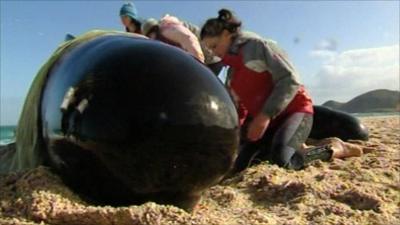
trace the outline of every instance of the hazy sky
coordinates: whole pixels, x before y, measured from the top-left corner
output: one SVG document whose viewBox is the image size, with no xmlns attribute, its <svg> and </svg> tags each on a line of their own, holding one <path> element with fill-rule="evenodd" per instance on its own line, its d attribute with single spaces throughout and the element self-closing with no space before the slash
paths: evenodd
<svg viewBox="0 0 400 225">
<path fill-rule="evenodd" d="M 243 23 L 243 28 L 275 40 L 287 52 L 300 73 L 303 82 L 311 94 L 316 104 L 321 104 L 327 100 L 347 101 L 359 94 L 375 89 L 382 88 L 399 90 L 399 7 L 399 1 L 228 1 L 134 1 L 141 17 L 145 18 L 152 17 L 158 18 L 167 13 L 201 26 L 207 18 L 216 16 L 218 9 L 224 7 L 234 10 Z M 81 34 L 92 29 L 106 29 L 123 30 L 119 17 L 119 8 L 125 1 L 1 1 L 1 36 L 0 115 L 0 125 L 16 124 L 25 96 L 34 77 L 40 67 L 63 40 L 66 33 Z"/>
</svg>

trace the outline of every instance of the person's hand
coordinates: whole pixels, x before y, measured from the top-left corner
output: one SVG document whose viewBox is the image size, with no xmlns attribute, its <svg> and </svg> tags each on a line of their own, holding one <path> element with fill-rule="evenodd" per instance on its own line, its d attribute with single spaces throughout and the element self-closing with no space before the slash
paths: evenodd
<svg viewBox="0 0 400 225">
<path fill-rule="evenodd" d="M 251 141 L 256 141 L 260 139 L 264 134 L 270 122 L 270 120 L 269 116 L 262 114 L 264 113 L 259 113 L 250 123 L 248 127 L 247 136 L 247 138 Z"/>
</svg>

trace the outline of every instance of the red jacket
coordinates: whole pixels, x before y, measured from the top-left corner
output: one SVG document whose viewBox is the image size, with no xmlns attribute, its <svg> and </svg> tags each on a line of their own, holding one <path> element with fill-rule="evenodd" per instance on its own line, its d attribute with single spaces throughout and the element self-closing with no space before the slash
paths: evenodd
<svg viewBox="0 0 400 225">
<path fill-rule="evenodd" d="M 249 48 L 243 48 L 243 41 L 238 47 L 236 54 L 227 54 L 223 59 L 224 64 L 229 65 L 233 71 L 228 86 L 236 94 L 239 99 L 238 104 L 239 104 L 238 111 L 241 124 L 242 124 L 249 114 L 253 118 L 259 113 L 263 111 L 272 118 L 270 126 L 274 126 L 280 122 L 281 120 L 294 113 L 301 112 L 312 114 L 313 110 L 312 100 L 306 92 L 304 86 L 292 81 L 293 85 L 276 85 L 277 82 L 281 82 L 282 78 L 274 82 L 273 75 L 267 70 L 262 72 L 258 72 L 247 67 L 243 54 L 243 51 L 249 51 Z M 286 57 L 278 52 L 273 52 L 271 53 L 262 55 L 272 55 L 271 59 L 264 59 L 267 61 L 266 65 L 278 62 L 282 64 Z M 285 88 L 288 89 L 287 92 L 293 92 L 292 95 L 285 96 L 283 101 L 276 101 L 269 99 L 276 88 L 281 88 L 278 93 L 285 93 Z M 256 56 L 251 59 L 255 62 L 260 59 L 255 60 Z M 289 98 L 286 103 L 283 103 L 287 100 L 285 98 Z M 289 77 L 291 73 L 287 73 Z"/>
</svg>

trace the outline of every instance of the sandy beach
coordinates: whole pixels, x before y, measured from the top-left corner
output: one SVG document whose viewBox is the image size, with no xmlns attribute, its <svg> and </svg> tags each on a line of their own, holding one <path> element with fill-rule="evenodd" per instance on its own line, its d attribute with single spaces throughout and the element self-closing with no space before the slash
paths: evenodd
<svg viewBox="0 0 400 225">
<path fill-rule="evenodd" d="M 252 167 L 206 191 L 194 212 L 188 213 L 176 207 L 160 205 L 150 202 L 140 206 L 122 207 L 98 207 L 87 204 L 63 185 L 60 179 L 43 167 L 21 173 L 0 176 L 0 224 L 45 224 L 58 225 L 62 224 L 85 225 L 91 224 L 102 225 L 122 225 L 143 224 L 154 225 L 179 224 L 234 225 L 238 224 L 249 225 L 274 224 L 290 225 L 301 224 L 378 224 L 387 225 L 400 223 L 400 117 L 396 116 L 360 118 L 370 131 L 370 141 L 351 141 L 365 152 L 361 157 L 348 158 L 344 160 L 336 159 L 331 162 L 315 161 L 303 171 L 290 171 L 265 163 Z"/>
</svg>

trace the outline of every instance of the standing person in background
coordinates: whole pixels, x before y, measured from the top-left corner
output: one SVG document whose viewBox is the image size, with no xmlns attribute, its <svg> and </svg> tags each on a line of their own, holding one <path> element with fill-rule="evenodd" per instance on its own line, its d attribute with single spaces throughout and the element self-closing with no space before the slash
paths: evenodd
<svg viewBox="0 0 400 225">
<path fill-rule="evenodd" d="M 142 26 L 142 33 L 152 39 L 161 41 L 168 44 L 178 47 L 186 51 L 193 56 L 198 60 L 203 63 L 204 63 L 205 58 L 198 39 L 194 33 L 181 22 L 177 17 L 171 16 L 167 14 L 158 21 L 154 18 L 150 18 L 145 21 Z"/>
<path fill-rule="evenodd" d="M 302 149 L 303 144 L 309 136 L 313 122 L 313 104 L 303 85 L 299 82 L 299 75 L 297 71 L 289 60 L 285 52 L 278 47 L 275 41 L 265 39 L 253 33 L 241 31 L 241 23 L 230 10 L 220 9 L 218 17 L 207 20 L 201 31 L 201 38 L 204 44 L 220 58 L 224 64 L 231 66 L 231 72 L 228 78 L 228 87 L 237 102 L 239 116 L 242 127 L 242 146 L 235 167 L 235 172 L 243 170 L 253 162 L 268 160 L 280 166 L 292 169 L 301 169 L 309 162 L 316 159 L 327 160 L 339 155 L 343 156 L 341 150 L 331 149 L 329 145 L 314 148 Z"/>
<path fill-rule="evenodd" d="M 138 16 L 137 10 L 134 4 L 132 3 L 124 3 L 120 10 L 120 16 L 122 24 L 125 26 L 125 31 L 127 32 L 141 34 L 141 29 L 142 21 Z"/>
</svg>

